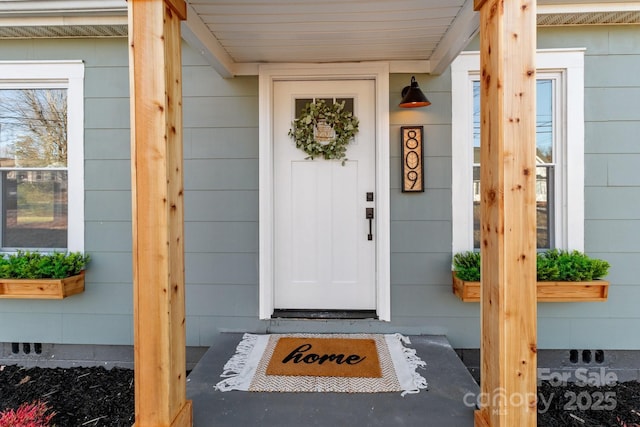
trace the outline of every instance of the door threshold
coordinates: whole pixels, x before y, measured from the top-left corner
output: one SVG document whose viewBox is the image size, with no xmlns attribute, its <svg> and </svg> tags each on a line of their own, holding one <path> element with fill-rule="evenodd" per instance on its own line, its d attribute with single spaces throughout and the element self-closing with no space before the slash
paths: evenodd
<svg viewBox="0 0 640 427">
<path fill-rule="evenodd" d="M 345 319 L 349 320 L 366 319 L 373 319 L 377 321 L 378 317 L 375 310 L 320 310 L 298 309 L 275 309 L 271 318 L 294 319 Z"/>
</svg>

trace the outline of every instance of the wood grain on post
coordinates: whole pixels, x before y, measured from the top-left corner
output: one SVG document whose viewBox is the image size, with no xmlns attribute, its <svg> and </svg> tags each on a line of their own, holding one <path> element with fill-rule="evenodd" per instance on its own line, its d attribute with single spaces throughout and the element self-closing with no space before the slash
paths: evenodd
<svg viewBox="0 0 640 427">
<path fill-rule="evenodd" d="M 475 0 L 475 7 L 480 10 L 481 90 L 481 248 L 482 258 L 481 331 L 481 387 L 483 408 L 476 412 L 476 426 L 507 427 L 535 427 L 537 416 L 536 391 L 536 258 L 535 161 L 536 83 L 535 62 L 536 40 L 536 2 L 523 0 Z"/>
<path fill-rule="evenodd" d="M 186 359 L 184 251 L 182 80 L 180 20 L 185 18 L 186 6 L 183 0 L 129 0 L 131 133 L 134 305 L 135 401 L 136 427 L 186 427 L 192 425 L 192 403 L 186 400 Z"/>
</svg>

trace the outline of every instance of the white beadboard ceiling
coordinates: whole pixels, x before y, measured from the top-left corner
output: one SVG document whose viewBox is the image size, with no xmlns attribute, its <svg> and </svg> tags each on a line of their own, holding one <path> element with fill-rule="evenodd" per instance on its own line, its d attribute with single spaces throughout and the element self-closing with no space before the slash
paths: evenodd
<svg viewBox="0 0 640 427">
<path fill-rule="evenodd" d="M 432 72 L 436 69 L 442 71 L 477 31 L 479 17 L 473 10 L 473 0 L 204 0 L 190 0 L 185 39 L 191 41 L 194 37 L 219 53 L 215 58 L 220 64 L 213 64 L 222 74 L 249 74 L 256 63 L 325 63 L 371 61 L 390 61 L 394 70 Z M 206 29 L 212 37 L 202 36 Z"/>
<path fill-rule="evenodd" d="M 359 61 L 402 61 L 429 60 L 465 4 L 464 0 L 342 0 L 315 1 L 293 0 L 193 0 L 190 4 L 199 17 L 215 36 L 222 47 L 235 63 L 268 62 L 334 62 Z"/>
<path fill-rule="evenodd" d="M 441 73 L 477 33 L 479 18 L 473 7 L 474 0 L 187 0 L 188 18 L 182 27 L 184 39 L 201 53 L 222 76 L 257 74 L 259 63 L 321 63 L 379 61 L 389 62 L 391 72 L 410 72 Z M 1 0 L 0 5 L 0 38 L 108 36 L 126 36 L 126 0 Z M 538 0 L 538 25 L 580 25 L 609 23 L 640 24 L 640 1 L 551 0 Z"/>
</svg>

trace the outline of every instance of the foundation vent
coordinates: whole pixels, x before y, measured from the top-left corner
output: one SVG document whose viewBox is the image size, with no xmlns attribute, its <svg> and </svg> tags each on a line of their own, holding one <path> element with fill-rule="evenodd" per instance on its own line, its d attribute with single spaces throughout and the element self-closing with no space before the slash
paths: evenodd
<svg viewBox="0 0 640 427">
<path fill-rule="evenodd" d="M 17 343 L 13 342 L 15 343 L 11 343 L 11 353 L 14 355 L 38 355 L 42 354 L 42 343 Z"/>
<path fill-rule="evenodd" d="M 570 363 L 575 364 L 586 364 L 586 365 L 594 363 L 597 364 L 603 364 L 605 361 L 605 354 L 604 350 L 584 350 L 580 351 L 575 349 L 569 351 L 569 359 Z"/>
</svg>

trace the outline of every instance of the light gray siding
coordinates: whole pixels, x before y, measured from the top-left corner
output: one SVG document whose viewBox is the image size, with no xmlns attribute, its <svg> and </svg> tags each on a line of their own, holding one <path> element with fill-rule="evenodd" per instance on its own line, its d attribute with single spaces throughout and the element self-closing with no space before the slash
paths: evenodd
<svg viewBox="0 0 640 427">
<path fill-rule="evenodd" d="M 611 264 L 609 300 L 603 303 L 538 303 L 538 348 L 640 349 L 640 340 L 623 331 L 631 331 L 640 328 L 640 313 L 637 309 L 637 303 L 640 299 L 640 281 L 636 266 L 640 264 L 640 245 L 637 241 L 640 231 L 640 173 L 638 169 L 640 148 L 638 137 L 640 133 L 640 102 L 639 98 L 640 76 L 635 70 L 640 70 L 640 26 L 573 26 L 565 27 L 538 28 L 538 49 L 586 47 L 585 56 L 585 252 L 594 257 L 605 259 Z M 468 50 L 478 50 L 478 40 L 475 40 Z"/>
<path fill-rule="evenodd" d="M 466 343 L 475 348 L 479 333 L 479 307 L 462 303 L 451 293 L 451 252 L 452 230 L 451 181 L 452 177 L 451 156 L 451 73 L 447 72 L 440 76 L 417 75 L 416 78 L 432 105 L 426 108 L 411 110 L 399 108 L 400 94 L 403 87 L 410 83 L 411 74 L 390 75 L 390 129 L 391 157 L 390 162 L 391 184 L 391 241 L 392 329 L 414 331 L 427 334 L 445 334 L 457 347 Z M 401 193 L 401 186 L 400 127 L 409 125 L 424 125 L 425 162 L 425 193 Z"/>
<path fill-rule="evenodd" d="M 640 197 L 640 147 L 638 136 L 640 132 L 640 74 L 634 70 L 640 70 L 640 26 L 604 26 L 590 27 L 547 28 L 539 31 L 538 48 L 573 47 L 585 47 L 585 250 L 589 255 L 607 260 L 611 265 L 609 280 L 611 284 L 608 301 L 604 303 L 539 304 L 539 339 L 542 348 L 581 348 L 640 349 L 640 339 L 628 332 L 640 329 L 640 311 L 636 308 L 640 297 L 640 279 L 637 272 L 640 261 Z"/>
<path fill-rule="evenodd" d="M 189 345 L 209 345 L 213 336 L 221 331 L 265 331 L 266 324 L 258 320 L 258 122 L 258 77 L 237 77 L 233 79 L 223 79 L 196 53 L 186 48 L 184 53 L 185 161 L 185 217 L 187 338 Z"/>
<path fill-rule="evenodd" d="M 427 108 L 406 111 L 397 107 L 401 89 L 409 83 L 411 74 L 390 75 L 390 128 L 392 321 L 258 321 L 258 77 L 220 78 L 194 50 L 184 47 L 184 98 L 185 212 L 187 343 L 192 346 L 208 345 L 220 331 L 367 331 L 446 334 L 455 347 L 470 348 L 479 346 L 479 305 L 460 302 L 451 292 L 451 81 L 449 71 L 440 76 L 416 75 L 418 82 L 433 104 Z M 539 32 L 539 48 L 585 47 L 585 252 L 611 262 L 609 302 L 603 303 L 539 304 L 539 348 L 564 348 L 640 349 L 640 340 L 634 340 L 626 331 L 640 329 L 640 283 L 636 266 L 640 264 L 640 143 L 640 74 L 632 71 L 640 69 L 640 33 L 637 26 L 542 28 Z M 0 341 L 94 344 L 132 344 L 132 326 L 130 154 L 127 43 L 124 39 L 107 40 L 33 40 L 3 41 L 0 45 L 1 59 L 84 59 L 86 66 L 85 95 L 85 169 L 86 249 L 92 256 L 85 293 L 62 301 L 0 300 Z M 400 192 L 400 126 L 423 125 L 425 133 L 425 193 Z M 469 50 L 478 48 L 475 40 Z"/>
<path fill-rule="evenodd" d="M 82 59 L 85 64 L 85 250 L 92 255 L 92 262 L 86 276 L 86 291 L 82 294 L 60 301 L 14 300 L 0 300 L 0 341 L 9 342 L 73 343 L 84 344 L 132 344 L 131 223 L 128 60 L 127 43 L 124 39 L 91 39 L 86 40 L 3 40 L 0 44 L 0 59 L 7 60 Z"/>
</svg>

